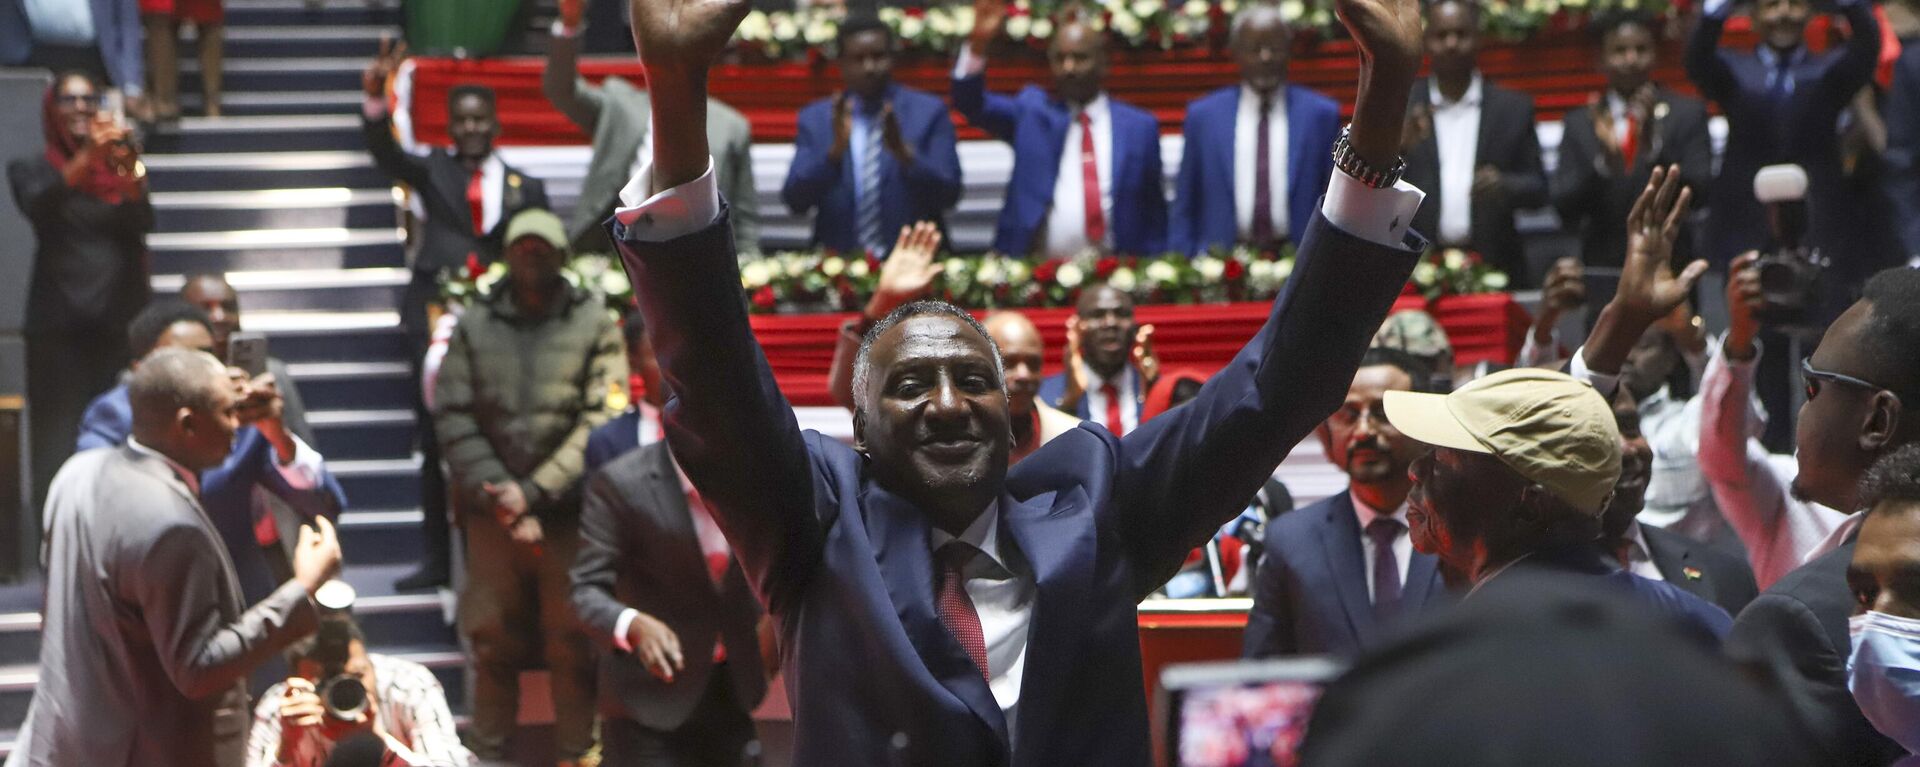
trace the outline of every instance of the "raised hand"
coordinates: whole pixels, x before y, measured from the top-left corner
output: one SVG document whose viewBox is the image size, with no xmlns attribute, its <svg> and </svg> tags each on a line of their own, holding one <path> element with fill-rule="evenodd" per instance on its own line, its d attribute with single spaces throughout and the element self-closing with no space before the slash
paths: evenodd
<svg viewBox="0 0 1920 767">
<path fill-rule="evenodd" d="M 580 28 L 584 20 L 586 0 L 559 0 L 558 9 L 560 19 L 563 26 L 571 30 L 576 30 Z"/>
<path fill-rule="evenodd" d="M 1065 389 L 1059 405 L 1061 410 L 1073 411 L 1085 394 L 1089 383 L 1098 379 L 1086 362 L 1082 353 L 1080 320 L 1078 316 L 1069 316 L 1066 321 L 1067 337 L 1067 348 L 1065 358 Z"/>
<path fill-rule="evenodd" d="M 301 584 L 310 596 L 339 572 L 341 561 L 341 551 L 335 529 L 330 520 L 323 516 L 317 516 L 312 521 L 312 526 L 301 526 L 293 555 L 292 568 L 295 580 Z"/>
<path fill-rule="evenodd" d="M 1687 266 L 1679 276 L 1674 275 L 1669 266 L 1674 245 L 1689 208 L 1692 194 L 1683 181 L 1678 164 L 1655 169 L 1647 187 L 1636 201 L 1627 218 L 1628 250 L 1614 302 L 1629 312 L 1629 318 L 1649 324 L 1670 312 L 1685 300 L 1694 283 L 1707 268 L 1706 261 L 1697 260 Z"/>
<path fill-rule="evenodd" d="M 707 69 L 725 49 L 739 23 L 751 9 L 747 0 L 630 0 L 632 31 L 641 60 L 647 69 L 650 83 L 657 77 L 664 75 L 682 76 L 697 72 L 702 84 Z"/>
<path fill-rule="evenodd" d="M 371 97 L 379 97 L 383 95 L 386 84 L 405 59 L 407 47 L 405 41 L 395 41 L 383 33 L 378 53 L 363 72 L 362 81 L 364 92 Z"/>
<path fill-rule="evenodd" d="M 1370 166 L 1384 170 L 1394 164 L 1404 132 L 1404 121 L 1410 89 L 1421 60 L 1424 21 L 1419 0 L 1336 0 L 1336 12 L 1360 51 L 1361 62 L 1355 111 L 1351 124 L 1351 147 Z"/>
<path fill-rule="evenodd" d="M 892 103 L 888 102 L 882 109 L 880 116 L 883 146 L 901 165 L 910 164 L 913 159 L 912 149 L 905 142 L 899 120 Z"/>
<path fill-rule="evenodd" d="M 943 237 L 936 225 L 924 221 L 903 228 L 890 255 L 882 265 L 874 293 L 865 314 L 876 321 L 900 306 L 926 297 L 930 294 L 933 282 L 943 273 L 945 267 L 934 261 Z"/>
<path fill-rule="evenodd" d="M 1160 364 L 1152 342 L 1155 329 L 1152 324 L 1144 324 L 1138 328 L 1131 352 L 1132 359 L 1146 386 L 1150 387 L 1158 378 L 1160 373 Z"/>
<path fill-rule="evenodd" d="M 984 55 L 987 46 L 999 32 L 1008 12 L 1006 0 L 973 0 L 975 24 L 968 37 L 968 45 L 975 56 Z"/>
<path fill-rule="evenodd" d="M 843 91 L 835 96 L 833 112 L 834 120 L 834 142 L 829 151 L 829 160 L 837 166 L 845 156 L 850 144 L 852 123 L 850 95 Z"/>
<path fill-rule="evenodd" d="M 1756 312 L 1765 301 L 1759 277 L 1759 271 L 1755 266 L 1759 257 L 1758 252 L 1750 251 L 1733 260 L 1729 266 L 1726 290 L 1726 299 L 1729 315 L 1729 328 L 1724 344 L 1725 353 L 1729 359 L 1744 361 L 1752 359 L 1756 352 L 1753 342 L 1762 326 Z"/>
</svg>

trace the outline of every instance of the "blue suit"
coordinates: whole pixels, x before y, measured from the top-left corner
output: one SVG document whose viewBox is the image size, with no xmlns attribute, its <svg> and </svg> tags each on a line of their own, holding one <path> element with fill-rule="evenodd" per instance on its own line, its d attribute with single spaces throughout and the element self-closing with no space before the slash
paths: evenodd
<svg viewBox="0 0 1920 767">
<path fill-rule="evenodd" d="M 589 477 L 603 465 L 627 453 L 640 447 L 639 434 L 641 415 L 636 406 L 591 431 L 584 452 L 585 477 Z"/>
<path fill-rule="evenodd" d="M 253 426 L 243 426 L 236 434 L 234 448 L 221 466 L 202 472 L 200 479 L 200 502 L 226 546 L 238 576 L 246 605 L 256 603 L 270 595 L 277 586 L 255 535 L 252 496 L 255 485 L 266 488 L 306 518 L 323 515 L 335 520 L 347 502 L 344 491 L 330 471 L 322 469 L 317 487 L 310 491 L 293 488 L 279 470 L 272 443 Z M 132 416 L 127 386 L 123 383 L 96 398 L 85 410 L 76 450 L 120 446 L 130 437 Z"/>
<path fill-rule="evenodd" d="M 123 0 L 88 0 L 93 21 L 97 45 L 110 84 L 119 88 L 144 89 L 144 31 L 140 21 L 137 3 Z M 17 65 L 30 63 L 35 45 L 30 25 L 21 0 L 0 0 L 0 65 Z"/>
<path fill-rule="evenodd" d="M 1148 765 L 1150 750 L 1135 604 L 1177 570 L 1187 553 L 1242 510 L 1289 449 L 1339 404 L 1359 360 L 1425 244 L 1410 236 L 1401 248 L 1376 245 L 1340 232 L 1317 215 L 1306 225 L 1298 265 L 1261 332 L 1191 401 L 1122 438 L 1086 426 L 1058 437 L 1008 470 L 1005 489 L 995 507 L 1002 541 L 1011 541 L 1027 564 L 1036 588 L 1013 740 L 986 681 L 936 615 L 929 514 L 882 485 L 865 457 L 830 437 L 801 430 L 756 341 L 738 294 L 739 278 L 725 215 L 704 230 L 662 244 L 627 240 L 624 225 L 612 225 L 673 397 L 664 410 L 669 444 L 725 532 L 751 585 L 777 621 L 795 720 L 794 765 Z M 897 732 L 907 735 L 908 754 L 893 755 L 889 744 Z"/>
<path fill-rule="evenodd" d="M 1051 207 L 1071 114 L 1067 106 L 1031 84 L 1012 97 L 987 92 L 984 73 L 953 80 L 951 91 L 954 106 L 973 125 L 1012 145 L 1015 159 L 993 242 L 993 250 L 1012 255 L 1033 253 Z M 1111 179 L 1107 180 L 1113 208 L 1106 221 L 1115 252 L 1155 256 L 1166 250 L 1167 216 L 1158 122 L 1151 114 L 1108 97 L 1112 140 Z"/>
<path fill-rule="evenodd" d="M 1242 85 L 1225 86 L 1194 101 L 1187 110 L 1184 127 L 1184 149 L 1176 181 L 1170 219 L 1170 248 L 1191 255 L 1217 246 L 1230 247 L 1240 240 L 1235 193 L 1236 132 Z M 1333 168 L 1331 150 L 1341 128 L 1338 102 L 1311 90 L 1290 85 L 1285 88 L 1288 147 L 1270 147 L 1270 151 L 1287 151 L 1286 213 L 1296 232 L 1310 219 L 1317 200 L 1325 193 Z M 1288 232 L 1288 240 L 1298 242 L 1294 232 Z"/>
<path fill-rule="evenodd" d="M 891 83 L 883 100 L 891 103 L 913 161 L 903 165 L 889 151 L 880 151 L 880 230 L 885 243 L 890 246 L 900 228 L 922 220 L 944 225 L 944 214 L 956 204 L 963 189 L 954 128 L 944 101 L 924 92 Z M 799 112 L 794 157 L 781 192 L 782 200 L 797 215 L 814 211 L 814 243 L 832 250 L 855 253 L 864 250 L 859 238 L 855 188 L 855 150 L 851 147 L 837 164 L 828 157 L 835 140 L 834 98 L 823 98 L 808 105 Z M 873 130 L 880 130 L 876 115 Z"/>
<path fill-rule="evenodd" d="M 1886 169 L 1886 191 L 1898 214 L 1905 251 L 1908 255 L 1920 255 L 1920 44 L 1904 46 L 1896 62 L 1890 90 L 1884 103 L 1884 116 L 1887 128 L 1887 150 L 1884 157 Z"/>
<path fill-rule="evenodd" d="M 1043 379 L 1037 392 L 1038 398 L 1050 406 L 1068 412 L 1084 421 L 1091 421 L 1105 425 L 1106 413 L 1090 414 L 1090 397 L 1083 396 L 1073 409 L 1066 411 L 1062 406 L 1066 391 L 1066 374 L 1062 372 Z M 1123 402 L 1121 406 L 1130 408 L 1137 418 L 1144 404 L 1149 384 L 1141 379 L 1138 369 L 1129 364 L 1123 373 L 1133 381 L 1134 397 L 1130 402 Z"/>
<path fill-rule="evenodd" d="M 1363 535 L 1349 491 L 1345 491 L 1279 517 L 1266 525 L 1263 557 L 1256 575 L 1254 599 L 1242 645 L 1245 657 L 1322 654 L 1353 658 L 1391 633 L 1397 624 L 1449 600 L 1435 557 L 1415 551 L 1409 559 L 1398 619 L 1385 625 L 1376 619 L 1367 586 L 1370 577 L 1361 541 Z"/>
</svg>

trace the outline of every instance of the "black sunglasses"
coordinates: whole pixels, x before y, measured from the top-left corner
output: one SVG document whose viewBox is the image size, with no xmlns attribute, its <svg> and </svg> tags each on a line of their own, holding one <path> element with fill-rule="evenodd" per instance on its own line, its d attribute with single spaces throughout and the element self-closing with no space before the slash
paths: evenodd
<svg viewBox="0 0 1920 767">
<path fill-rule="evenodd" d="M 1801 364 L 1806 398 L 1809 402 L 1818 395 L 1824 383 L 1829 381 L 1853 385 L 1870 391 L 1891 390 L 1860 378 L 1818 369 L 1812 366 L 1809 359 L 1803 359 Z"/>
</svg>

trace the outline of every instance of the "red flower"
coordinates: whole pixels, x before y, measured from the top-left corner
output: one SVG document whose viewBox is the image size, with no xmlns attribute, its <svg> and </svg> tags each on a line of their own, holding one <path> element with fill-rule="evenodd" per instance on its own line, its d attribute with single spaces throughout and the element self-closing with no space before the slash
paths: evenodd
<svg viewBox="0 0 1920 767">
<path fill-rule="evenodd" d="M 1119 259 L 1113 256 L 1107 256 L 1099 259 L 1096 263 L 1094 271 L 1095 279 L 1104 280 L 1110 277 L 1119 267 L 1120 263 Z"/>
<path fill-rule="evenodd" d="M 1055 282 L 1059 265 L 1057 261 L 1048 260 L 1041 263 L 1034 268 L 1032 274 L 1034 280 L 1039 283 L 1048 284 Z"/>
<path fill-rule="evenodd" d="M 769 285 L 759 289 L 752 295 L 752 302 L 756 308 L 765 311 L 770 311 L 776 306 L 776 296 L 773 287 Z"/>
<path fill-rule="evenodd" d="M 469 281 L 476 281 L 485 274 L 486 269 L 480 262 L 476 253 L 470 252 L 467 256 L 465 268 L 467 273 L 467 277 Z"/>
<path fill-rule="evenodd" d="M 1223 271 L 1223 277 L 1226 281 L 1233 282 L 1242 279 L 1245 273 L 1245 266 L 1239 261 L 1235 259 L 1226 259 Z"/>
<path fill-rule="evenodd" d="M 923 18 L 925 13 L 924 9 L 915 7 L 904 8 L 904 12 L 907 17 L 914 18 Z"/>
</svg>

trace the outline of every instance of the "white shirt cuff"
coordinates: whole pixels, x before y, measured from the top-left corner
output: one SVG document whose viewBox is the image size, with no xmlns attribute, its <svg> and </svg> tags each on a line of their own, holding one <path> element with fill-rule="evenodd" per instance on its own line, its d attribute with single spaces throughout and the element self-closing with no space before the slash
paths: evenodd
<svg viewBox="0 0 1920 767">
<path fill-rule="evenodd" d="M 639 615 L 638 611 L 632 608 L 628 608 L 623 610 L 617 618 L 613 638 L 613 644 L 620 650 L 629 654 L 634 651 L 628 637 L 630 628 Z"/>
<path fill-rule="evenodd" d="M 1334 170 L 1321 212 L 1329 222 L 1344 232 L 1367 241 L 1390 247 L 1402 247 L 1408 229 L 1425 193 L 1402 179 L 1391 188 L 1375 189 L 1338 170 Z"/>
<path fill-rule="evenodd" d="M 292 462 L 280 465 L 276 460 L 276 468 L 291 487 L 298 490 L 311 490 L 317 487 L 324 468 L 323 456 L 295 435 L 289 434 L 289 438 L 294 442 L 295 452 Z"/>
<path fill-rule="evenodd" d="M 552 23 L 549 30 L 552 37 L 559 38 L 570 39 L 578 37 L 582 31 L 583 23 L 581 27 L 571 27 L 566 25 L 562 19 L 556 18 Z"/>
<path fill-rule="evenodd" d="M 1619 384 L 1619 375 L 1598 372 L 1589 369 L 1584 361 L 1584 344 L 1573 353 L 1569 366 L 1569 375 L 1576 379 L 1588 382 L 1605 398 L 1610 402 Z"/>
<path fill-rule="evenodd" d="M 363 101 L 362 108 L 363 116 L 369 120 L 378 120 L 389 116 L 389 111 L 385 98 L 377 96 L 366 96 Z"/>
<path fill-rule="evenodd" d="M 985 69 L 986 61 L 985 56 L 976 56 L 971 52 L 971 47 L 963 42 L 952 76 L 955 79 L 962 79 L 980 74 Z"/>
<path fill-rule="evenodd" d="M 1724 10 L 1729 4 L 1731 0 L 1708 0 L 1702 6 L 1703 14 L 1710 16 L 1722 16 Z"/>
<path fill-rule="evenodd" d="M 615 218 L 627 226 L 627 239 L 644 242 L 665 242 L 700 231 L 713 224 L 720 214 L 720 201 L 715 179 L 713 162 L 710 157 L 707 169 L 699 178 L 668 190 L 653 194 L 653 164 L 649 159 L 620 193 L 621 208 L 615 211 Z"/>
</svg>

